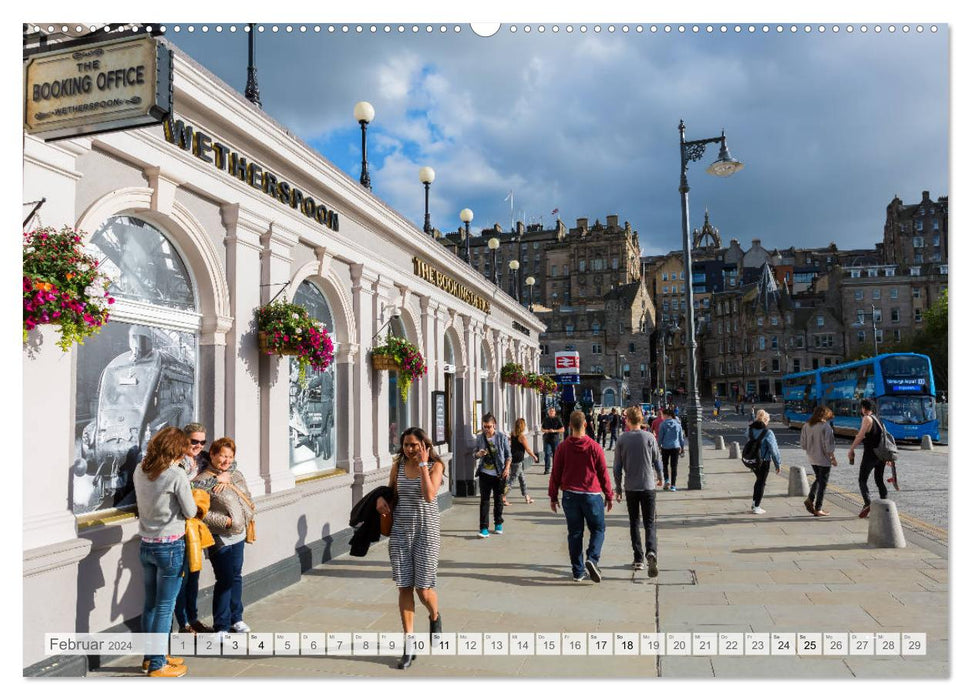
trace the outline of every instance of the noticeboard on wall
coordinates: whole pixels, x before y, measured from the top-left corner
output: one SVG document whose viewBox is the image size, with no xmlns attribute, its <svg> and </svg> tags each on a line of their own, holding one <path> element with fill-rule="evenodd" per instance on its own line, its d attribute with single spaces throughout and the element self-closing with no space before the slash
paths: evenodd
<svg viewBox="0 0 971 700">
<path fill-rule="evenodd" d="M 446 426 L 447 424 L 446 395 L 444 391 L 431 391 L 432 405 L 433 426 L 432 433 L 432 441 L 436 446 L 447 442 Z"/>
</svg>

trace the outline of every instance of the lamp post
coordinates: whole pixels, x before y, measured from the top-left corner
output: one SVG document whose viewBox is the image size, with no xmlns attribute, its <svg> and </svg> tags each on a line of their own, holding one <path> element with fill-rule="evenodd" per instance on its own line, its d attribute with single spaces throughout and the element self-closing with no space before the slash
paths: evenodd
<svg viewBox="0 0 971 700">
<path fill-rule="evenodd" d="M 425 192 L 424 232 L 430 235 L 432 232 L 429 210 L 429 196 L 430 184 L 435 180 L 435 171 L 431 167 L 425 166 L 419 169 L 419 175 L 420 181 L 424 184 Z"/>
<path fill-rule="evenodd" d="M 497 254 L 497 251 L 500 245 L 499 239 L 495 237 L 489 239 L 487 245 L 492 251 L 492 280 L 494 284 L 498 284 Z"/>
<path fill-rule="evenodd" d="M 260 108 L 262 107 L 257 78 L 257 71 L 255 63 L 255 38 L 256 26 L 253 22 L 249 24 L 247 82 L 244 95 L 246 99 Z"/>
<path fill-rule="evenodd" d="M 474 214 L 472 210 L 468 208 L 464 208 L 459 214 L 461 221 L 463 221 L 465 225 L 465 245 L 464 247 L 465 261 L 471 265 L 470 242 L 470 222 L 474 219 Z"/>
<path fill-rule="evenodd" d="M 852 324 L 854 328 L 860 329 L 865 327 L 865 323 L 863 319 L 869 314 L 871 322 L 871 327 L 873 335 L 874 357 L 878 356 L 878 342 L 876 332 L 876 309 L 875 305 L 871 304 L 871 313 L 867 314 L 864 312 L 858 312 L 858 316 L 859 320 L 856 323 Z"/>
<path fill-rule="evenodd" d="M 362 141 L 362 165 L 360 179 L 360 184 L 370 190 L 371 186 L 368 170 L 367 161 L 367 142 L 366 138 L 367 126 L 374 120 L 375 112 L 373 106 L 369 103 L 365 101 L 360 101 L 354 107 L 354 118 L 361 125 Z"/>
<path fill-rule="evenodd" d="M 528 297 L 529 299 L 528 308 L 531 313 L 533 310 L 533 287 L 536 281 L 533 276 L 529 276 L 525 279 L 525 283 L 528 289 Z"/>
<path fill-rule="evenodd" d="M 687 169 L 689 162 L 700 160 L 708 143 L 720 143 L 719 157 L 705 172 L 722 177 L 730 176 L 742 168 L 743 164 L 733 159 L 728 151 L 724 130 L 720 137 L 685 141 L 685 125 L 682 119 L 679 124 L 681 165 L 680 178 L 681 209 L 684 262 L 684 274 L 687 286 L 687 307 L 686 332 L 688 340 L 688 398 L 687 415 L 689 430 L 689 468 L 688 489 L 701 489 L 705 486 L 701 453 L 702 446 L 700 424 L 702 411 L 698 392 L 696 370 L 696 342 L 694 316 L 691 252 L 691 242 L 689 238 L 689 221 Z"/>
<path fill-rule="evenodd" d="M 520 264 L 518 260 L 514 259 L 509 261 L 510 275 L 512 284 L 514 291 L 514 297 L 517 302 L 519 301 L 519 275 L 518 271 L 520 267 Z"/>
</svg>

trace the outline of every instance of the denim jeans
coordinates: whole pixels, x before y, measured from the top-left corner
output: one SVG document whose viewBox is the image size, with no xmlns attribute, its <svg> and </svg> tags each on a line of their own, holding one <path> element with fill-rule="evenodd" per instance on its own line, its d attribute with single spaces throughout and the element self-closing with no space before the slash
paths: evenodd
<svg viewBox="0 0 971 700">
<path fill-rule="evenodd" d="M 647 552 L 657 554 L 656 515 L 655 503 L 656 499 L 656 492 L 652 489 L 642 491 L 625 491 L 630 525 L 630 533 L 633 552 L 635 562 L 643 562 L 645 554 L 640 533 L 640 526 L 643 519 L 646 538 Z"/>
<path fill-rule="evenodd" d="M 489 524 L 489 502 L 491 493 L 493 504 L 493 514 L 494 522 L 497 526 L 503 523 L 503 505 L 502 500 L 504 489 L 504 481 L 498 477 L 479 473 L 480 507 L 479 530 L 488 530 Z"/>
<path fill-rule="evenodd" d="M 245 540 L 232 545 L 220 547 L 216 545 L 210 549 L 210 558 L 216 579 L 213 594 L 213 627 L 216 632 L 229 630 L 231 625 L 243 619 L 242 588 L 242 572 Z"/>
<path fill-rule="evenodd" d="M 525 478 L 525 462 L 511 462 L 510 472 L 505 489 L 507 494 L 514 482 L 518 480 L 519 486 L 523 497 L 526 498 L 527 494 L 527 488 Z"/>
<path fill-rule="evenodd" d="M 559 441 L 555 442 L 544 442 L 544 473 L 550 473 L 554 454 Z"/>
<path fill-rule="evenodd" d="M 586 559 L 597 565 L 599 561 L 605 534 L 605 511 L 604 500 L 600 493 L 577 493 L 564 491 L 561 502 L 563 511 L 567 521 L 568 533 L 568 545 L 572 571 L 575 578 L 584 575 L 584 561 L 582 555 L 583 535 L 585 522 L 590 531 L 590 538 L 586 552 Z"/>
<path fill-rule="evenodd" d="M 821 510 L 825 492 L 829 479 L 831 470 L 831 466 L 823 466 L 811 465 L 815 475 L 815 480 L 810 489 L 809 500 L 813 502 L 816 510 Z"/>
<path fill-rule="evenodd" d="M 143 569 L 145 597 L 141 621 L 143 633 L 159 633 L 167 635 L 172 632 L 172 620 L 174 604 L 182 581 L 185 547 L 183 539 L 168 543 L 153 543 L 141 542 L 139 554 Z M 147 655 L 143 659 L 149 661 L 149 671 L 158 670 L 165 665 L 165 655 Z"/>
<path fill-rule="evenodd" d="M 180 627 L 186 627 L 188 623 L 198 619 L 198 612 L 197 605 L 200 571 L 193 572 L 189 571 L 189 559 L 187 551 L 184 558 L 184 576 L 175 603 L 174 613 L 176 621 Z"/>
</svg>

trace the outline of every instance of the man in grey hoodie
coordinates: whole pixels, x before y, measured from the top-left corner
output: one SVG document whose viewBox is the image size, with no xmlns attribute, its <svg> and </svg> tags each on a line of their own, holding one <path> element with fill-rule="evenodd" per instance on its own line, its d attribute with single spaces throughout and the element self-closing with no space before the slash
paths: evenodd
<svg viewBox="0 0 971 700">
<path fill-rule="evenodd" d="M 656 439 L 650 431 L 642 429 L 644 417 L 640 406 L 630 406 L 625 413 L 630 430 L 620 436 L 616 444 L 614 471 L 614 479 L 616 490 L 616 500 L 620 501 L 626 494 L 630 528 L 630 535 L 634 556 L 633 567 L 636 571 L 643 569 L 645 556 L 640 534 L 640 521 L 642 515 L 646 535 L 648 576 L 652 578 L 658 576 L 657 561 L 656 512 L 655 507 L 656 486 L 662 483 L 662 458 Z M 624 479 L 626 473 L 626 485 Z"/>
</svg>

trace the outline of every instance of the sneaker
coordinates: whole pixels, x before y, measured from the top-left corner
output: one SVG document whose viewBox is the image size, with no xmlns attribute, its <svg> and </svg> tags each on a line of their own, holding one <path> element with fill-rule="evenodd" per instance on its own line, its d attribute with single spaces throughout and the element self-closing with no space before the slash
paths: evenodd
<svg viewBox="0 0 971 700">
<path fill-rule="evenodd" d="M 590 577 L 595 583 L 599 583 L 602 579 L 601 573 L 598 567 L 593 561 L 587 560 L 585 564 L 586 570 Z"/>
<path fill-rule="evenodd" d="M 870 510 L 870 505 L 866 505 L 860 512 L 858 517 L 862 519 L 863 518 L 867 518 L 869 514 Z"/>
<path fill-rule="evenodd" d="M 670 484 L 669 482 L 665 482 L 663 488 L 663 490 L 668 491 L 670 490 Z"/>
<path fill-rule="evenodd" d="M 484 528 L 479 531 L 479 535 L 477 535 L 481 538 L 485 538 L 489 537 L 490 534 L 488 530 Z"/>
<path fill-rule="evenodd" d="M 647 554 L 648 572 L 648 576 L 651 578 L 658 577 L 657 558 L 656 553 L 650 552 Z"/>
<path fill-rule="evenodd" d="M 766 512 L 765 510 L 758 506 L 753 506 L 751 512 L 754 514 L 765 514 Z"/>
<path fill-rule="evenodd" d="M 153 677 L 179 677 L 184 676 L 187 672 L 187 668 L 184 664 L 178 666 L 167 664 L 156 670 L 148 672 L 148 676 Z"/>
<path fill-rule="evenodd" d="M 640 561 L 634 561 L 632 566 L 634 570 L 643 570 L 645 567 L 644 562 Z"/>
<path fill-rule="evenodd" d="M 499 535 L 503 534 L 503 524 L 499 524 L 495 526 L 494 532 Z"/>
<path fill-rule="evenodd" d="M 251 631 L 251 628 L 243 621 L 241 620 L 232 624 L 231 628 L 233 632 L 238 633 L 247 633 Z"/>
<path fill-rule="evenodd" d="M 585 575 L 581 574 L 580 576 L 574 576 L 572 580 L 576 583 L 583 582 L 585 579 Z"/>
<path fill-rule="evenodd" d="M 177 657 L 166 656 L 166 664 L 170 666 L 184 666 L 185 663 L 183 658 Z M 142 670 L 147 673 L 150 663 L 147 659 L 142 662 Z"/>
<path fill-rule="evenodd" d="M 228 643 L 229 639 L 230 632 L 225 630 L 221 631 L 214 632 L 217 640 L 221 647 L 226 645 Z"/>
<path fill-rule="evenodd" d="M 197 619 L 190 622 L 188 627 L 193 631 L 197 633 L 213 633 L 214 629 L 211 627 L 206 625 Z"/>
<path fill-rule="evenodd" d="M 671 492 L 675 492 L 677 491 L 677 487 L 676 486 L 672 484 L 669 489 Z"/>
</svg>

